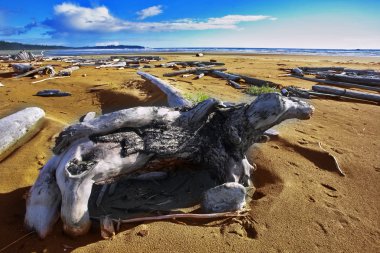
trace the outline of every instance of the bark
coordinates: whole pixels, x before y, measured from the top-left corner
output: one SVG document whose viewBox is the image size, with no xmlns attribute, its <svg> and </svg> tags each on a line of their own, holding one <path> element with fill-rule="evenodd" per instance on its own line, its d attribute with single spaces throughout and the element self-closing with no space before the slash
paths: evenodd
<svg viewBox="0 0 380 253">
<path fill-rule="evenodd" d="M 0 119 L 0 161 L 6 157 L 16 149 L 29 140 L 35 134 L 39 131 L 41 127 L 45 117 L 45 113 L 42 109 L 35 107 L 31 107 L 20 111 Z"/>
<path fill-rule="evenodd" d="M 338 95 L 342 97 L 354 98 L 373 102 L 380 102 L 380 95 L 355 91 L 331 87 L 319 85 L 315 85 L 311 88 L 315 91 L 330 94 Z"/>
</svg>

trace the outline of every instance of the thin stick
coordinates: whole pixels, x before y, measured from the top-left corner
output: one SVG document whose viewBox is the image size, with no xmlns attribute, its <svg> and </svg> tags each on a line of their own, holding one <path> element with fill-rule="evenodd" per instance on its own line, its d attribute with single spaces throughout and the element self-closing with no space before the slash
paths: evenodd
<svg viewBox="0 0 380 253">
<path fill-rule="evenodd" d="M 32 231 L 27 234 L 23 236 L 12 242 L 4 247 L 0 249 L 0 252 L 2 252 L 11 246 L 25 238 L 34 233 L 36 232 L 34 231 Z"/>
<path fill-rule="evenodd" d="M 59 76 L 55 77 L 51 77 L 36 81 L 32 82 L 32 84 L 39 83 L 47 80 L 56 79 L 69 77 L 71 76 Z"/>
<path fill-rule="evenodd" d="M 321 142 L 318 142 L 320 148 L 325 152 L 331 157 L 334 159 L 336 169 L 339 171 L 340 175 L 345 176 L 345 174 L 342 169 L 341 169 L 335 156 L 332 155 L 332 154 L 322 147 Z"/>
<path fill-rule="evenodd" d="M 218 213 L 202 214 L 184 213 L 176 214 L 172 214 L 156 216 L 144 217 L 134 218 L 122 220 L 117 219 L 113 219 L 114 222 L 121 222 L 122 224 L 139 222 L 146 221 L 157 221 L 171 219 L 191 218 L 200 219 L 207 219 L 225 217 L 240 217 L 245 216 L 248 214 L 243 214 L 240 212 L 226 212 L 222 213 Z M 98 220 L 100 218 L 96 217 L 92 217 L 90 218 Z"/>
</svg>

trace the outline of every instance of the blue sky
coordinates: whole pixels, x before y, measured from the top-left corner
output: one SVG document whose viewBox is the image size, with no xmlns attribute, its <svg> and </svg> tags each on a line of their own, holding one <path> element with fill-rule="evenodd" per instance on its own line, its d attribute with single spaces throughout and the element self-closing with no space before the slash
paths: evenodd
<svg viewBox="0 0 380 253">
<path fill-rule="evenodd" d="M 138 0 L 84 0 L 64 1 L 60 0 L 44 1 L 19 0 L 15 1 L 0 0 L 0 40 L 28 43 L 68 45 L 72 46 L 116 44 L 139 45 L 151 47 L 272 47 L 299 48 L 380 48 L 380 0 L 321 0 L 317 1 L 275 0 L 193 0 L 189 1 L 175 0 L 150 1 Z"/>
</svg>

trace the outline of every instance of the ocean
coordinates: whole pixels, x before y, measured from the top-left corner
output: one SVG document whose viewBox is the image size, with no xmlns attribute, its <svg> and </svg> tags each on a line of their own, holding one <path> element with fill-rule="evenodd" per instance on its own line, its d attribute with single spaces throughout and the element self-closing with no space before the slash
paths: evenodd
<svg viewBox="0 0 380 253">
<path fill-rule="evenodd" d="M 380 49 L 312 49 L 290 48 L 224 48 L 202 47 L 197 48 L 187 47 L 181 48 L 156 48 L 134 49 L 76 49 L 54 50 L 46 50 L 43 55 L 50 56 L 67 56 L 90 55 L 132 54 L 147 53 L 196 53 L 200 52 L 207 53 L 225 53 L 248 54 L 274 54 L 297 55 L 333 56 L 369 57 L 380 57 Z"/>
</svg>

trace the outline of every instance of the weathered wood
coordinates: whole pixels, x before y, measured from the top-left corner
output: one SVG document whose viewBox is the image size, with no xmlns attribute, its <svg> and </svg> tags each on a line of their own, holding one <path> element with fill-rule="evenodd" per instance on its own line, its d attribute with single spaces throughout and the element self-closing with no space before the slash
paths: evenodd
<svg viewBox="0 0 380 253">
<path fill-rule="evenodd" d="M 228 80 L 228 84 L 235 88 L 236 89 L 242 89 L 241 85 L 238 83 L 232 80 Z"/>
<path fill-rule="evenodd" d="M 369 101 L 376 102 L 380 102 L 380 95 L 355 91 L 345 89 L 335 88 L 327 86 L 317 85 L 315 85 L 311 87 L 315 91 L 329 94 L 333 94 L 338 95 L 342 97 L 354 98 Z"/>
<path fill-rule="evenodd" d="M 60 76 L 71 76 L 72 72 L 76 70 L 79 70 L 79 66 L 74 66 L 67 68 L 59 71 L 58 74 Z"/>
<path fill-rule="evenodd" d="M 351 76 L 340 74 L 329 74 L 331 75 L 327 75 L 326 78 L 328 80 L 336 81 L 340 81 L 350 83 L 360 84 L 368 86 L 376 86 L 380 87 L 380 78 L 371 78 L 360 76 Z"/>
<path fill-rule="evenodd" d="M 221 183 L 230 182 L 237 182 L 246 186 L 250 184 L 250 176 L 253 166 L 249 164 L 245 154 L 251 145 L 259 140 L 266 130 L 288 119 L 296 118 L 301 119 L 309 119 L 313 111 L 313 107 L 302 101 L 284 97 L 276 93 L 267 93 L 259 96 L 253 103 L 234 106 L 227 106 L 214 99 L 208 99 L 191 108 L 141 107 L 127 109 L 103 115 L 93 119 L 70 126 L 60 133 L 54 149 L 56 159 L 60 162 L 56 168 L 55 178 L 62 196 L 61 211 L 61 217 L 65 232 L 71 235 L 81 235 L 86 233 L 91 225 L 88 209 L 88 202 L 93 184 L 98 184 L 112 182 L 125 175 L 134 175 L 154 171 L 159 171 L 171 164 L 189 163 L 213 171 Z M 51 229 L 50 227 L 28 226 L 37 230 L 40 234 Z M 26 224 L 38 224 L 31 215 L 26 218 Z M 38 192 L 32 190 L 30 199 L 39 199 Z M 36 205 L 27 204 L 27 212 L 32 213 Z M 44 180 L 42 175 L 38 180 L 43 182 L 47 185 L 53 185 L 48 179 Z M 43 201 L 44 208 L 50 208 L 47 201 Z M 51 219 L 45 225 L 51 224 Z"/>
<path fill-rule="evenodd" d="M 238 76 L 242 79 L 248 84 L 258 86 L 264 86 L 279 87 L 279 85 L 270 81 L 268 81 L 251 77 L 239 74 L 231 73 L 232 74 Z"/>
<path fill-rule="evenodd" d="M 43 82 L 49 80 L 55 79 L 59 79 L 68 77 L 70 76 L 53 76 L 55 77 L 51 77 L 47 78 L 32 82 L 32 84 Z"/>
<path fill-rule="evenodd" d="M 19 75 L 18 75 L 13 78 L 19 78 L 31 75 L 35 73 L 37 73 L 41 71 L 45 71 L 46 73 L 50 74 L 50 77 L 53 77 L 55 75 L 55 71 L 53 67 L 49 65 L 47 66 L 40 67 L 36 69 L 35 69 Z"/>
<path fill-rule="evenodd" d="M 118 62 L 114 63 L 109 63 L 103 64 L 99 66 L 95 67 L 98 68 L 115 68 L 124 67 L 128 64 L 125 62 Z"/>
<path fill-rule="evenodd" d="M 198 68 L 186 69 L 177 71 L 169 73 L 166 73 L 162 75 L 165 77 L 171 77 L 186 74 L 194 74 L 197 72 L 202 72 L 206 74 L 211 72 L 214 71 L 224 71 L 228 70 L 226 68 L 214 69 L 207 67 L 196 67 Z"/>
<path fill-rule="evenodd" d="M 221 71 L 214 70 L 209 73 L 213 76 L 219 77 L 227 80 L 238 81 L 240 80 L 240 76 L 239 76 L 232 74 L 225 73 Z"/>
<path fill-rule="evenodd" d="M 24 73 L 29 71 L 32 67 L 32 65 L 28 63 L 16 63 L 11 65 L 15 73 Z"/>
<path fill-rule="evenodd" d="M 380 92 L 380 88 L 376 87 L 368 86 L 357 84 L 341 82 L 332 81 L 328 80 L 312 78 L 298 76 L 292 75 L 288 75 L 291 77 L 298 78 L 303 80 L 310 81 L 314 82 L 327 84 L 341 87 L 350 88 L 355 88 L 369 90 Z"/>
<path fill-rule="evenodd" d="M 169 106 L 174 107 L 190 106 L 191 102 L 184 98 L 180 93 L 180 92 L 173 87 L 169 84 L 162 80 L 156 77 L 145 72 L 139 71 L 136 73 L 138 74 L 143 78 L 149 81 L 156 86 L 167 95 L 168 99 L 168 102 Z"/>
<path fill-rule="evenodd" d="M 330 71 L 343 72 L 345 68 L 343 67 L 299 67 L 299 69 L 300 69 L 304 72 L 310 73 L 314 73 L 324 71 Z"/>
<path fill-rule="evenodd" d="M 17 112 L 1 119 L 0 120 L 0 161 L 6 157 L 12 152 L 19 147 L 28 141 L 35 134 L 39 131 L 42 124 L 45 116 L 45 112 L 41 109 L 37 107 L 30 107 Z"/>
</svg>

